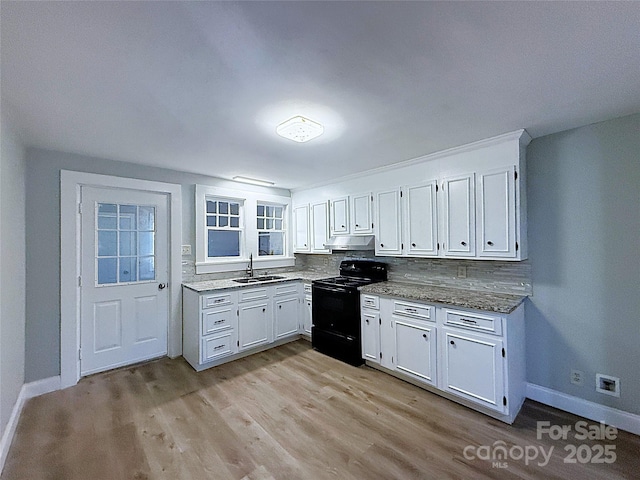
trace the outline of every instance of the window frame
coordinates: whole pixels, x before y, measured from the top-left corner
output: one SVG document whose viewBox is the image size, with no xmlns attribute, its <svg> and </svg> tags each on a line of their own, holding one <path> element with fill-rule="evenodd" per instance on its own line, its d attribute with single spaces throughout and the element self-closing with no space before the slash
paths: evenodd
<svg viewBox="0 0 640 480">
<path fill-rule="evenodd" d="M 257 240 L 256 249 L 259 258 L 282 258 L 287 256 L 287 248 L 288 228 L 287 216 L 288 210 L 287 205 L 271 202 L 258 200 L 256 203 L 256 218 Z M 260 232 L 275 233 L 283 233 L 283 253 L 279 255 L 260 254 Z M 259 217 L 257 209 L 261 206 L 266 207 L 282 208 L 282 216 L 281 218 L 282 224 L 280 229 L 273 228 L 269 229 L 266 226 L 266 221 L 271 218 L 275 221 L 278 217 L 268 217 L 265 215 Z M 259 228 L 257 222 L 259 218 L 263 218 L 265 222 L 264 228 Z"/>
<path fill-rule="evenodd" d="M 216 262 L 228 260 L 235 260 L 244 258 L 244 232 L 246 223 L 245 218 L 244 199 L 233 198 L 213 195 L 205 195 L 204 203 L 205 207 L 204 216 L 200 221 L 204 221 L 205 235 L 204 233 L 205 249 L 205 258 L 207 262 Z M 209 231 L 218 231 L 231 231 L 239 233 L 238 240 L 238 256 L 209 256 L 208 241 Z M 239 218 L 238 227 L 232 227 L 230 224 L 225 227 L 220 227 L 219 223 L 220 217 L 220 212 L 215 213 L 217 224 L 215 227 L 207 225 L 207 220 L 211 213 L 207 211 L 207 202 L 214 201 L 218 204 L 217 209 L 218 210 L 220 202 L 225 202 L 229 204 L 229 208 L 231 203 L 238 204 L 239 208 L 238 217 Z M 227 215 L 230 219 L 232 216 L 230 210 Z"/>
<path fill-rule="evenodd" d="M 296 266 L 293 252 L 291 234 L 288 227 L 291 223 L 290 219 L 291 211 L 291 196 L 277 194 L 283 191 L 270 192 L 266 187 L 258 187 L 254 190 L 203 185 L 195 184 L 195 239 L 193 244 L 195 248 L 195 274 L 230 272 L 244 272 L 249 261 L 249 257 L 252 253 L 254 270 Z M 219 198 L 238 202 L 242 200 L 243 212 L 242 221 L 244 229 L 240 243 L 241 257 L 208 257 L 207 240 L 208 236 L 206 224 L 206 198 Z M 283 207 L 283 226 L 287 226 L 284 232 L 284 255 L 258 255 L 259 242 L 257 224 L 257 203 Z"/>
</svg>

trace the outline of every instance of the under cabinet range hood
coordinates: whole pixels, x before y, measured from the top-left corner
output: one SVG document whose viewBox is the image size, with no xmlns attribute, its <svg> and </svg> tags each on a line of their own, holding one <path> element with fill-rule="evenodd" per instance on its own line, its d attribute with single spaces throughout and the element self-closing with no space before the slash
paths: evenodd
<svg viewBox="0 0 640 480">
<path fill-rule="evenodd" d="M 375 239 L 374 235 L 336 235 L 330 237 L 329 241 L 325 245 L 325 247 L 334 250 L 375 250 Z"/>
</svg>

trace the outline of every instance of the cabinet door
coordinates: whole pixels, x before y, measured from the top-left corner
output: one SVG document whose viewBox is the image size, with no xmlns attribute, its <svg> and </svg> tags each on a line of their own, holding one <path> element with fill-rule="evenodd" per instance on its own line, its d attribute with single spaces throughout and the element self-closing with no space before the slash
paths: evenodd
<svg viewBox="0 0 640 480">
<path fill-rule="evenodd" d="M 380 333 L 380 318 L 379 313 L 373 312 L 363 311 L 361 315 L 362 345 L 362 354 L 364 359 L 377 364 L 380 364 L 380 352 L 381 352 L 379 331 Z"/>
<path fill-rule="evenodd" d="M 436 385 L 436 328 L 433 326 L 419 325 L 413 322 L 403 320 L 398 317 L 394 317 L 394 322 L 396 345 L 396 369 L 421 381 L 432 385 Z"/>
<path fill-rule="evenodd" d="M 475 187 L 474 183 L 475 173 L 444 179 L 442 188 L 444 225 L 444 233 L 443 248 L 445 256 L 452 256 L 471 257 L 475 256 Z"/>
<path fill-rule="evenodd" d="M 506 412 L 506 401 L 504 387 L 504 359 L 502 355 L 503 342 L 499 339 L 492 339 L 446 329 L 445 331 L 443 348 L 444 354 L 444 390 L 486 407 L 501 412 Z"/>
<path fill-rule="evenodd" d="M 404 188 L 405 198 L 406 237 L 404 241 L 407 245 L 407 254 L 414 256 L 438 256 L 437 219 L 436 190 L 437 186 L 436 180 L 431 182 L 421 185 Z"/>
<path fill-rule="evenodd" d="M 331 235 L 342 234 L 349 234 L 349 204 L 348 197 L 341 197 L 330 201 L 330 215 Z"/>
<path fill-rule="evenodd" d="M 299 306 L 300 304 L 298 296 L 288 297 L 274 300 L 274 316 L 275 338 L 276 340 L 282 338 L 299 333 L 298 332 L 299 316 Z"/>
<path fill-rule="evenodd" d="M 371 210 L 372 196 L 370 192 L 368 193 L 351 196 L 351 234 L 359 234 L 372 233 L 373 230 L 372 225 L 372 219 Z"/>
<path fill-rule="evenodd" d="M 398 188 L 393 190 L 378 192 L 376 195 L 376 218 L 375 222 L 376 236 L 376 240 L 375 251 L 376 255 L 391 255 L 396 256 L 402 254 L 401 231 L 401 219 L 400 198 L 401 192 Z"/>
<path fill-rule="evenodd" d="M 239 305 L 238 332 L 238 339 L 240 351 L 271 342 L 273 326 L 270 300 L 265 300 Z"/>
<path fill-rule="evenodd" d="M 516 236 L 515 191 L 516 187 L 515 172 L 515 166 L 501 169 L 478 173 L 477 185 L 478 241 L 478 257 L 497 257 L 516 258 Z"/>
<path fill-rule="evenodd" d="M 294 251 L 299 252 L 310 252 L 309 231 L 309 205 L 294 207 L 294 220 L 295 226 L 294 247 Z"/>
<path fill-rule="evenodd" d="M 303 333 L 311 337 L 312 319 L 312 297 L 306 295 L 303 308 Z"/>
<path fill-rule="evenodd" d="M 311 205 L 311 253 L 330 253 L 330 249 L 325 248 L 325 244 L 328 242 L 329 234 L 329 225 L 328 202 L 322 202 Z"/>
</svg>

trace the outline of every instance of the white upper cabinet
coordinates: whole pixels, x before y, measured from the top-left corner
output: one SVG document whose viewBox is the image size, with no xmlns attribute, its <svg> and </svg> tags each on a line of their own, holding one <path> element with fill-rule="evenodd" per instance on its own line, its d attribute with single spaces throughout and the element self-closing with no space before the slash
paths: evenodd
<svg viewBox="0 0 640 480">
<path fill-rule="evenodd" d="M 386 256 L 398 256 L 402 254 L 401 228 L 401 209 L 400 205 L 401 197 L 401 189 L 386 190 L 388 191 L 377 192 L 375 197 L 376 201 L 375 233 L 376 237 L 375 250 L 375 255 Z"/>
<path fill-rule="evenodd" d="M 375 234 L 375 255 L 519 261 L 527 259 L 526 147 L 532 139 L 524 129 L 512 132 L 379 169 L 348 177 L 331 185 L 324 185 L 293 192 L 294 205 L 313 204 L 329 198 L 329 235 L 362 235 Z"/>
<path fill-rule="evenodd" d="M 345 196 L 346 197 L 337 198 L 330 201 L 330 231 L 331 235 L 348 234 L 350 226 L 349 221 L 349 197 Z"/>
<path fill-rule="evenodd" d="M 475 174 L 471 173 L 445 178 L 442 183 L 443 231 L 443 250 L 445 256 L 466 257 L 475 257 Z"/>
<path fill-rule="evenodd" d="M 309 229 L 309 205 L 302 205 L 294 208 L 294 226 L 295 230 L 294 241 L 294 252 L 310 252 Z"/>
<path fill-rule="evenodd" d="M 405 229 L 403 242 L 406 248 L 406 254 L 412 256 L 438 256 L 437 205 L 436 197 L 437 181 L 433 180 L 425 184 L 403 188 L 404 195 Z"/>
<path fill-rule="evenodd" d="M 350 220 L 350 230 L 351 234 L 369 234 L 373 232 L 372 215 L 372 202 L 373 198 L 371 192 L 350 196 L 351 211 Z"/>
<path fill-rule="evenodd" d="M 311 218 L 311 253 L 329 253 L 332 251 L 324 246 L 328 242 L 329 234 L 329 224 L 328 201 L 311 204 L 310 208 Z"/>
<path fill-rule="evenodd" d="M 516 237 L 516 197 L 515 193 L 517 179 L 515 167 L 508 167 L 477 173 L 477 249 L 478 257 L 506 257 L 511 258 L 516 257 L 517 250 Z"/>
</svg>

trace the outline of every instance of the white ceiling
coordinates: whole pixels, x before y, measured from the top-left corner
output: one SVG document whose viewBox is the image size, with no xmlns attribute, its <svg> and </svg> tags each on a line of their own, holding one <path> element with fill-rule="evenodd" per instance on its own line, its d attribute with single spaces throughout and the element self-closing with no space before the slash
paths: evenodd
<svg viewBox="0 0 640 480">
<path fill-rule="evenodd" d="M 640 111 L 640 2 L 608 3 L 556 2 L 24 2 L 1 2 L 1 93 L 28 145 L 229 178 L 238 175 L 269 179 L 284 188 L 294 188 L 393 163 L 522 128 L 535 137 Z M 324 123 L 326 135 L 302 145 L 276 136 L 275 125 L 298 113 Z"/>
</svg>

